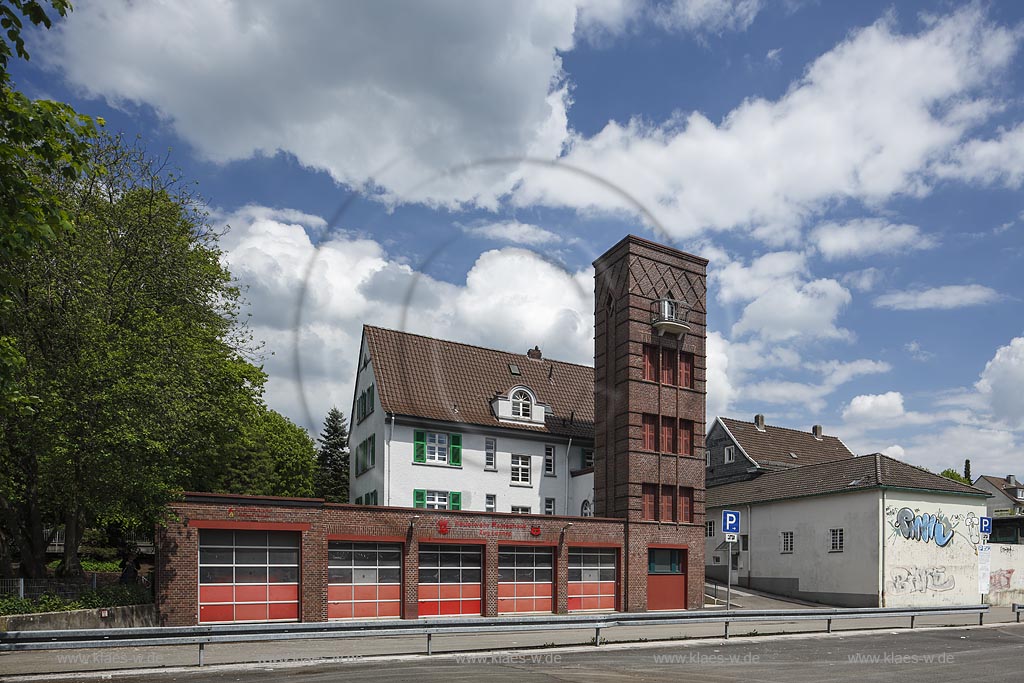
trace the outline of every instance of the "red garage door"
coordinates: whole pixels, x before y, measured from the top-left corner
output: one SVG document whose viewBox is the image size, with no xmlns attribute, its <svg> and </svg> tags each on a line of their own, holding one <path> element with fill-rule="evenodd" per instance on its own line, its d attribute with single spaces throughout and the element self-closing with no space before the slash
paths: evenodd
<svg viewBox="0 0 1024 683">
<path fill-rule="evenodd" d="M 199 621 L 203 623 L 250 621 L 296 621 L 299 617 L 299 559 L 300 533 L 287 531 L 223 530 L 199 529 Z"/>
<path fill-rule="evenodd" d="M 418 608 L 420 616 L 455 615 L 480 615 L 482 611 L 481 589 L 482 571 L 482 546 L 471 545 L 421 544 L 419 548 L 419 569 Z"/>
<path fill-rule="evenodd" d="M 499 552 L 498 613 L 540 612 L 553 612 L 553 554 L 551 548 L 527 546 L 500 546 Z"/>
<path fill-rule="evenodd" d="M 568 586 L 568 611 L 603 610 L 614 610 L 616 606 L 616 566 L 617 550 L 613 548 L 569 548 Z"/>
<path fill-rule="evenodd" d="M 356 543 L 331 541 L 328 547 L 328 619 L 394 617 L 401 617 L 401 591 L 402 557 L 401 545 L 382 543 Z"/>
</svg>

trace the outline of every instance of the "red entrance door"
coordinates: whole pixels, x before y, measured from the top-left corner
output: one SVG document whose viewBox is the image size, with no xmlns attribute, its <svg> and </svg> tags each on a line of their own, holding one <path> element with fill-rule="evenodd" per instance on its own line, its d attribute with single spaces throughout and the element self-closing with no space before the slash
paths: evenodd
<svg viewBox="0 0 1024 683">
<path fill-rule="evenodd" d="M 647 595 L 647 610 L 678 610 L 687 609 L 687 577 L 685 571 L 685 550 L 672 548 L 650 548 Z"/>
</svg>

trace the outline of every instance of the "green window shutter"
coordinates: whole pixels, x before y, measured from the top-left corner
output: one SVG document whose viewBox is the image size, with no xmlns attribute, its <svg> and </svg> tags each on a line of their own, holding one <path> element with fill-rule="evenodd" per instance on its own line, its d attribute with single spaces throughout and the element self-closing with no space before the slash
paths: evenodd
<svg viewBox="0 0 1024 683">
<path fill-rule="evenodd" d="M 376 445 L 375 438 L 375 433 L 369 437 L 368 455 L 368 459 L 367 468 L 371 468 L 375 466 Z"/>
<path fill-rule="evenodd" d="M 424 431 L 414 431 L 414 454 L 413 461 L 419 463 L 426 463 L 426 435 Z"/>
<path fill-rule="evenodd" d="M 449 508 L 452 510 L 461 510 L 461 492 L 449 492 Z"/>
<path fill-rule="evenodd" d="M 413 494 L 414 502 L 414 507 L 419 508 L 425 508 L 426 504 L 426 491 L 422 489 L 415 489 Z"/>
<path fill-rule="evenodd" d="M 374 410 L 375 402 L 375 390 L 373 385 L 370 385 L 367 390 L 366 409 L 367 414 L 371 414 Z"/>
<path fill-rule="evenodd" d="M 461 434 L 450 434 L 449 439 L 450 446 L 449 449 L 449 464 L 453 466 L 461 466 L 462 444 Z"/>
<path fill-rule="evenodd" d="M 363 497 L 362 496 L 358 496 L 355 501 L 356 505 L 362 505 L 363 501 Z"/>
</svg>

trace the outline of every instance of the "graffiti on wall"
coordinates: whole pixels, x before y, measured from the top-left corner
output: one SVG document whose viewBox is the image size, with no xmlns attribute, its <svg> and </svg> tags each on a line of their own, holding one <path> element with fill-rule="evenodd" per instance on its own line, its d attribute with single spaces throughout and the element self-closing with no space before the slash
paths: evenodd
<svg viewBox="0 0 1024 683">
<path fill-rule="evenodd" d="M 990 576 L 990 590 L 994 591 L 1003 590 L 1010 590 L 1012 579 L 1015 569 L 1000 569 L 1002 570 L 993 571 Z"/>
<path fill-rule="evenodd" d="M 953 574 L 947 572 L 945 567 L 939 566 L 935 567 L 895 567 L 891 576 L 892 594 L 903 595 L 918 592 L 922 593 L 931 592 L 943 592 L 951 590 L 955 587 L 955 579 Z"/>
<path fill-rule="evenodd" d="M 898 511 L 896 515 L 895 526 L 903 538 L 927 543 L 933 541 L 938 547 L 946 547 L 952 539 L 954 534 L 954 528 L 952 522 L 940 512 L 936 514 L 923 513 L 917 514 L 909 508 L 905 507 Z"/>
</svg>

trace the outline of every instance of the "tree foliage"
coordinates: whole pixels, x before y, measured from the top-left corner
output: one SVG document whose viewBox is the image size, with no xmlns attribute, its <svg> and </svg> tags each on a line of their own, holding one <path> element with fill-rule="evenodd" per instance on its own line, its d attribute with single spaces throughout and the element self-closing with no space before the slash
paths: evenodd
<svg viewBox="0 0 1024 683">
<path fill-rule="evenodd" d="M 25 258 L 35 251 L 50 244 L 59 236 L 73 230 L 73 222 L 61 197 L 44 178 L 58 176 L 70 181 L 98 170 L 90 164 L 89 141 L 95 130 L 93 120 L 77 113 L 67 104 L 44 100 L 31 100 L 13 87 L 8 69 L 10 59 L 14 56 L 27 60 L 29 56 L 22 35 L 25 22 L 47 28 L 51 27 L 51 19 L 42 3 L 31 0 L 4 0 L 0 6 L 0 154 L 0 258 L 5 264 Z M 0 336 L 0 411 L 29 411 L 35 399 L 16 382 L 26 359 L 13 338 L 5 334 Z M 19 284 L 14 275 L 6 267 L 0 271 L 0 317 L 13 316 L 12 292 Z M 71 7 L 67 0 L 50 0 L 49 5 L 56 15 L 65 16 Z"/>
<path fill-rule="evenodd" d="M 972 483 L 967 479 L 954 469 L 952 468 L 948 468 L 941 472 L 940 475 L 949 479 L 963 483 L 969 485 Z"/>
<path fill-rule="evenodd" d="M 347 503 L 349 495 L 349 460 L 348 431 L 344 414 L 334 406 L 327 414 L 322 432 L 318 440 L 316 479 L 316 496 L 331 502 Z"/>
<path fill-rule="evenodd" d="M 102 179 L 51 176 L 46 179 L 76 221 L 76 231 L 56 236 L 49 249 L 5 265 L 20 283 L 11 300 L 16 314 L 5 320 L 3 333 L 15 339 L 27 360 L 16 379 L 39 400 L 32 413 L 12 412 L 0 418 L 6 437 L 0 448 L 0 483 L 3 523 L 19 543 L 23 572 L 40 576 L 46 544 L 44 529 L 63 525 L 65 532 L 64 574 L 78 573 L 77 548 L 84 528 L 96 525 L 134 526 L 153 523 L 169 498 L 183 489 L 310 496 L 315 450 L 307 434 L 264 406 L 261 398 L 265 375 L 253 361 L 259 351 L 240 319 L 240 292 L 222 263 L 217 233 L 208 226 L 201 201 L 183 181 L 139 147 L 105 135 L 94 142 L 91 163 L 107 169 Z"/>
<path fill-rule="evenodd" d="M 973 481 L 972 476 L 971 467 L 971 463 L 970 459 L 965 459 L 963 476 L 969 484 Z"/>
</svg>

